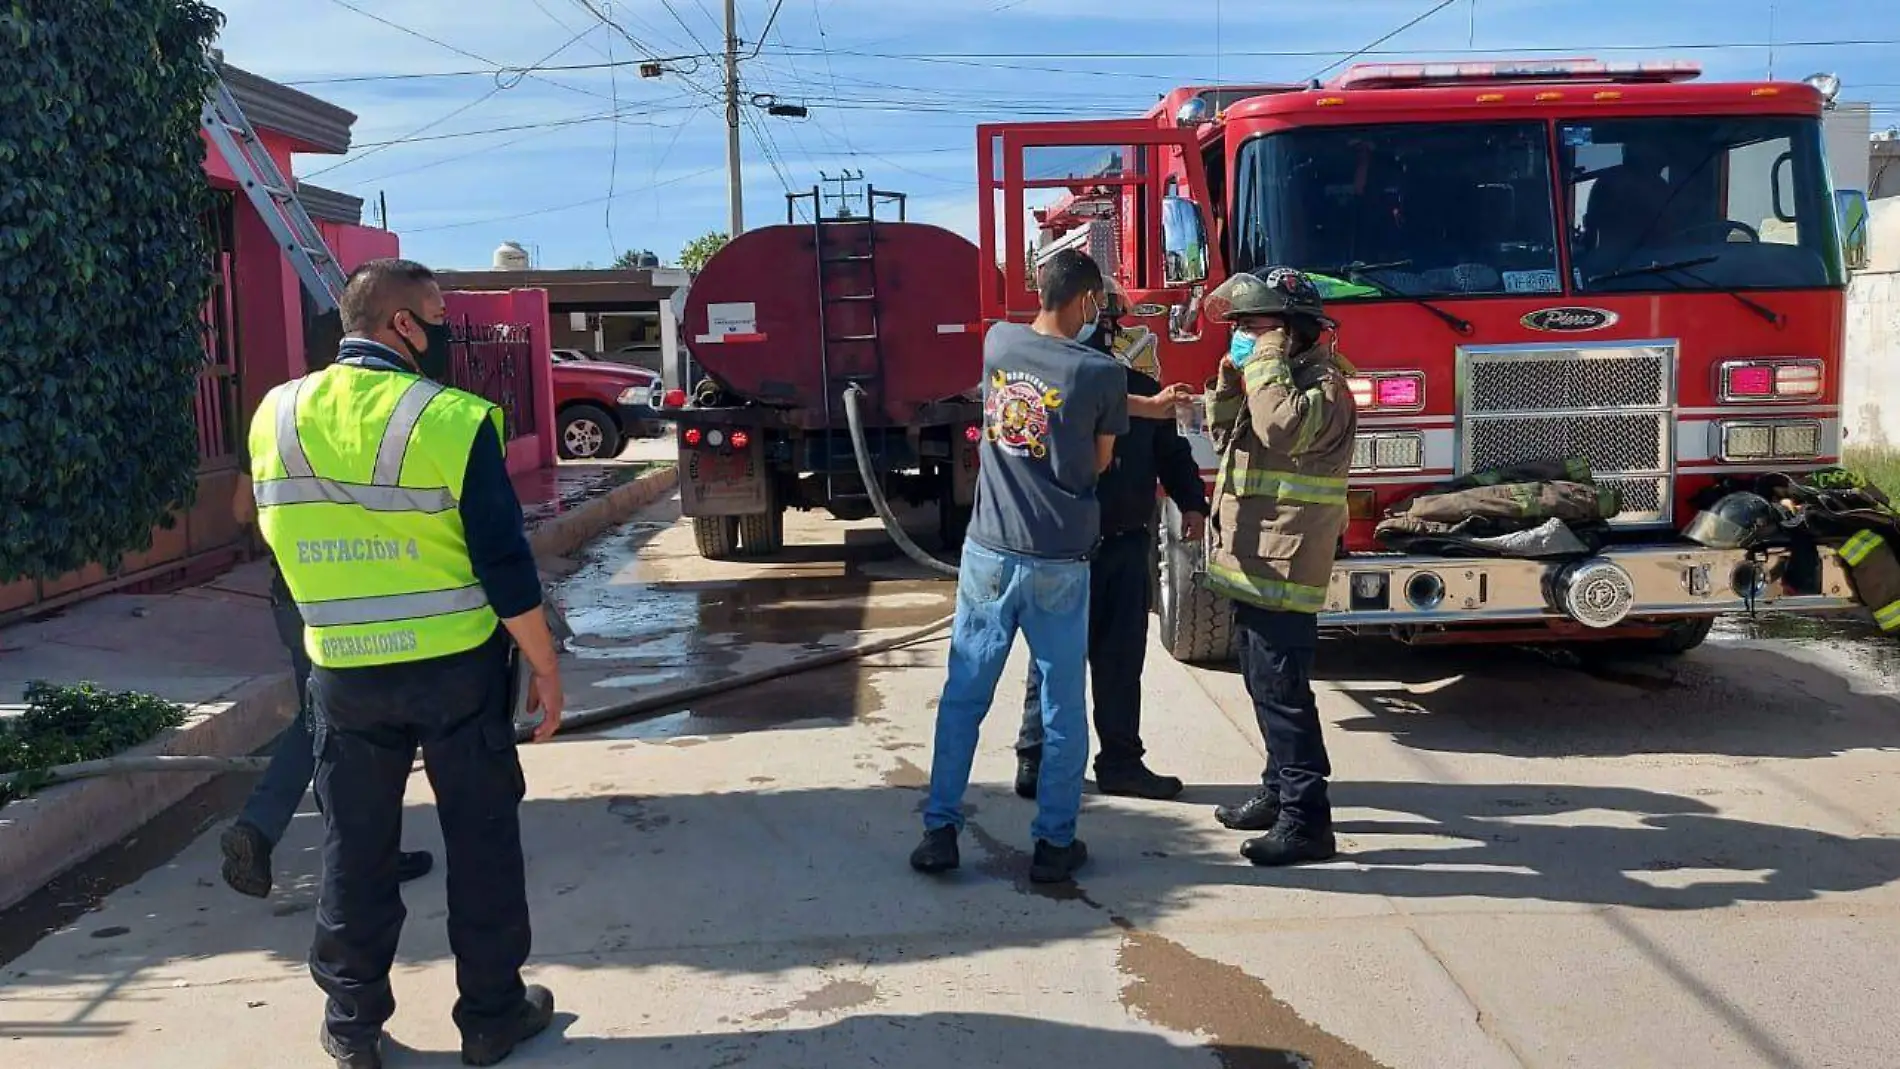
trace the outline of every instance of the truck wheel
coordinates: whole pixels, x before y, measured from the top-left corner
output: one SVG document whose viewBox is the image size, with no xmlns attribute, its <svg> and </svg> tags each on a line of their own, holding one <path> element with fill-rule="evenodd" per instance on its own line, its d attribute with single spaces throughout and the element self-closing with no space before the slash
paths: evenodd
<svg viewBox="0 0 1900 1069">
<path fill-rule="evenodd" d="M 749 556 L 766 556 L 778 553 L 784 546 L 784 509 L 774 508 L 766 512 L 745 515 L 738 518 L 738 540 L 743 552 Z"/>
<path fill-rule="evenodd" d="M 1584 645 L 1575 651 L 1584 659 L 1609 657 L 1640 658 L 1671 658 L 1683 655 L 1703 644 L 1711 633 L 1714 617 L 1699 617 L 1671 623 L 1664 635 L 1652 638 L 1614 640 Z"/>
<path fill-rule="evenodd" d="M 1196 581 L 1201 548 L 1182 541 L 1178 535 L 1180 516 L 1171 503 L 1165 509 L 1158 537 L 1156 592 L 1162 644 L 1175 659 L 1187 663 L 1211 663 L 1229 660 L 1234 654 L 1234 630 L 1231 604 Z"/>
<path fill-rule="evenodd" d="M 738 555 L 740 518 L 729 516 L 692 517 L 694 533 L 698 551 L 703 558 L 710 560 L 726 560 Z"/>
<path fill-rule="evenodd" d="M 617 456 L 623 443 L 616 419 L 605 410 L 593 405 L 577 404 L 563 410 L 560 417 L 558 449 L 562 458 L 582 460 L 605 460 Z"/>
</svg>

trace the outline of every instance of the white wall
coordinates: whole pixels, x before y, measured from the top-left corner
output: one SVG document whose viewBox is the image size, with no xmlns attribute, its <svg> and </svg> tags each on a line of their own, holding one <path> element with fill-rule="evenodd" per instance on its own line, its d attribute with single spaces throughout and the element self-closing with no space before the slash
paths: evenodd
<svg viewBox="0 0 1900 1069">
<path fill-rule="evenodd" d="M 1900 447 L 1900 198 L 1890 198 L 1872 203 L 1869 224 L 1870 260 L 1868 269 L 1855 274 L 1848 293 L 1842 418 L 1846 445 Z"/>
</svg>

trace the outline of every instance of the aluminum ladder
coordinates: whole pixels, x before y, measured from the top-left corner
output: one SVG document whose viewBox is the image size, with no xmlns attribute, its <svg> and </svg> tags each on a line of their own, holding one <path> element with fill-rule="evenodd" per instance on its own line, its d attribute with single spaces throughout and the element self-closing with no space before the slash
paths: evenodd
<svg viewBox="0 0 1900 1069">
<path fill-rule="evenodd" d="M 240 107 L 223 78 L 217 58 L 211 60 L 217 79 L 216 89 L 208 96 L 201 113 L 201 127 L 219 152 L 291 264 L 314 303 L 316 314 L 324 315 L 337 310 L 347 277 L 299 198 L 293 182 L 285 176 Z"/>
</svg>

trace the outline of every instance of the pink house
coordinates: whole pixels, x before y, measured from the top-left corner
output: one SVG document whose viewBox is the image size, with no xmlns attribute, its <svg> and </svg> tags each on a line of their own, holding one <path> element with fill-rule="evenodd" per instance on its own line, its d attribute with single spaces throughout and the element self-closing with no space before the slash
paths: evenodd
<svg viewBox="0 0 1900 1069">
<path fill-rule="evenodd" d="M 115 571 L 96 564 L 67 575 L 0 586 L 0 624 L 112 589 L 156 589 L 204 578 L 252 555 L 252 542 L 229 507 L 244 461 L 244 440 L 250 416 L 267 390 L 331 358 L 339 335 L 333 319 L 313 316 L 297 276 L 214 147 L 207 144 L 205 172 L 217 199 L 203 221 L 214 246 L 216 274 L 206 308 L 206 362 L 195 403 L 199 458 L 196 501 L 170 529 L 156 528 L 152 549 L 127 556 Z M 488 395 L 508 410 L 510 469 L 526 470 L 554 463 L 546 297 L 539 291 L 453 295 L 450 308 L 467 337 L 456 360 L 457 384 Z M 349 150 L 354 113 L 227 64 L 223 77 L 284 174 L 292 174 L 292 153 L 342 155 Z M 361 199 L 299 182 L 299 195 L 346 272 L 368 259 L 401 254 L 397 234 L 361 223 Z"/>
</svg>

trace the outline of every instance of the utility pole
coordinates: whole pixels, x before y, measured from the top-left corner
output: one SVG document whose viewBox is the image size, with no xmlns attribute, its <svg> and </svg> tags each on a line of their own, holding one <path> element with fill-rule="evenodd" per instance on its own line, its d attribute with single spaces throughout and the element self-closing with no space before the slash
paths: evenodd
<svg viewBox="0 0 1900 1069">
<path fill-rule="evenodd" d="M 725 31 L 725 84 L 727 139 L 727 158 L 729 177 L 729 236 L 736 239 L 744 228 L 742 183 L 738 67 L 739 63 L 735 0 L 724 0 Z"/>
</svg>

